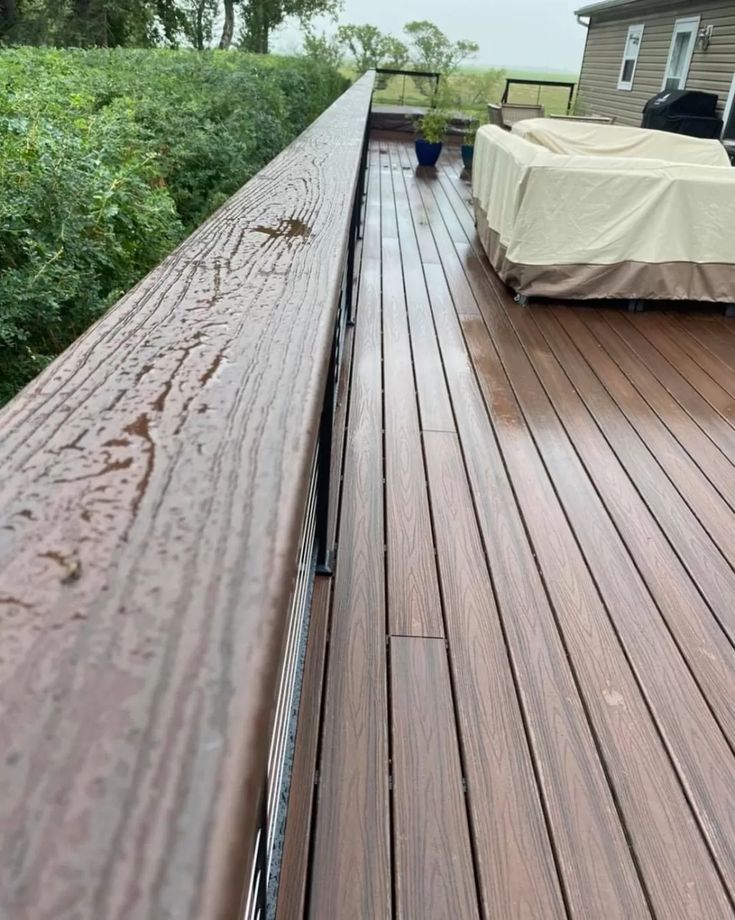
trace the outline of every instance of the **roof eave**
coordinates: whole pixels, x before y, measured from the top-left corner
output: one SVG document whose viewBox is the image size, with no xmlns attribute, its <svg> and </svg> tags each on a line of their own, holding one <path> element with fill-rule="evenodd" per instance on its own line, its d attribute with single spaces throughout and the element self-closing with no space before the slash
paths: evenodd
<svg viewBox="0 0 735 920">
<path fill-rule="evenodd" d="M 643 0 L 598 0 L 598 2 L 586 5 L 575 11 L 575 16 L 589 16 L 613 10 L 617 8 L 637 5 L 639 3 L 643 2 Z"/>
</svg>

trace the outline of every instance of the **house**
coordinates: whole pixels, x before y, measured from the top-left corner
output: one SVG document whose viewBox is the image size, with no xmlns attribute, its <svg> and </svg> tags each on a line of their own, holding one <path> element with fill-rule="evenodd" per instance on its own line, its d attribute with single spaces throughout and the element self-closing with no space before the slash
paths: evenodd
<svg viewBox="0 0 735 920">
<path fill-rule="evenodd" d="M 580 103 L 585 112 L 615 116 L 619 124 L 640 125 L 643 107 L 647 100 L 665 88 L 692 89 L 715 93 L 719 96 L 719 110 L 725 122 L 724 137 L 735 138 L 735 1 L 727 0 L 602 0 L 577 9 L 577 18 L 588 30 L 579 86 Z"/>
</svg>

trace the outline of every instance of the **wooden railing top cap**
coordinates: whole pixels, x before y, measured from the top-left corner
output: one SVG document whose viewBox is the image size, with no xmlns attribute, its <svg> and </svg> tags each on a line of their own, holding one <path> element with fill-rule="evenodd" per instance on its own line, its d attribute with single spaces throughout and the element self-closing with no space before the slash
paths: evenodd
<svg viewBox="0 0 735 920">
<path fill-rule="evenodd" d="M 0 680 L 2 684 L 0 787 L 0 826 L 6 857 L 0 866 L 0 915 L 7 918 L 69 916 L 93 920 L 152 918 L 228 920 L 237 914 L 256 818 L 254 808 L 265 765 L 270 707 L 341 281 L 344 253 L 374 80 L 368 73 L 0 413 Z"/>
</svg>

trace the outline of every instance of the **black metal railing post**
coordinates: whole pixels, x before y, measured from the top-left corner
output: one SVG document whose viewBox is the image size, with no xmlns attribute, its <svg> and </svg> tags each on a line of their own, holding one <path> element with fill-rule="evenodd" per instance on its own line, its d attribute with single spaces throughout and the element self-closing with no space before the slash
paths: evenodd
<svg viewBox="0 0 735 920">
<path fill-rule="evenodd" d="M 329 509 L 332 449 L 336 386 L 337 360 L 341 322 L 339 316 L 334 335 L 334 340 L 330 357 L 324 402 L 321 415 L 317 453 L 316 535 L 317 552 L 316 563 L 316 575 L 332 576 L 332 549 L 329 538 Z"/>
<path fill-rule="evenodd" d="M 267 803 L 268 799 L 268 783 L 266 778 L 262 792 L 261 819 L 261 828 L 256 856 L 256 864 L 259 875 L 259 882 L 256 901 L 256 920 L 265 920 L 267 913 L 268 869 L 268 853 L 267 849 L 268 829 Z"/>
</svg>

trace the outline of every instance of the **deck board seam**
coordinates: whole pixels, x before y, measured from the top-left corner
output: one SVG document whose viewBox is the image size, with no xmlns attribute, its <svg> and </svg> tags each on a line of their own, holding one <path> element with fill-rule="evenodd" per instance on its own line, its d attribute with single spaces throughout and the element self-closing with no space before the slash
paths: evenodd
<svg viewBox="0 0 735 920">
<path fill-rule="evenodd" d="M 444 632 L 445 652 L 451 697 L 450 702 L 453 714 L 456 741 L 460 764 L 460 769 L 465 792 L 463 799 L 472 864 L 472 870 L 477 908 L 484 920 L 488 920 L 481 892 L 472 816 L 466 791 L 466 759 L 460 727 L 454 671 L 452 664 L 450 643 L 446 620 L 445 602 L 441 571 L 438 564 L 435 520 L 428 477 L 425 442 L 422 432 L 427 429 L 420 428 L 420 446 L 428 504 L 431 533 L 440 603 L 440 614 Z M 451 397 L 444 370 L 444 365 L 433 315 L 430 310 L 433 329 L 434 340 L 443 374 L 446 392 L 454 419 L 454 412 Z M 394 173 L 391 165 L 390 171 L 395 212 L 400 244 L 402 244 L 401 226 L 398 220 L 398 203 L 396 198 Z M 407 304 L 406 314 L 415 384 L 415 365 L 410 317 Z M 404 257 L 401 249 L 401 267 L 405 294 Z M 389 160 L 391 164 L 395 146 L 389 145 Z M 407 201 L 411 223 L 415 235 L 415 228 L 409 202 Z M 419 423 L 421 423 L 420 406 L 417 401 L 419 412 Z M 401 183 L 403 179 L 401 170 Z"/>
<path fill-rule="evenodd" d="M 523 725 L 523 731 L 535 782 L 535 786 L 544 817 L 544 821 L 555 868 L 556 879 L 562 899 L 564 910 L 568 918 L 573 918 L 567 884 L 562 871 L 560 857 L 551 819 L 545 790 L 540 780 L 540 771 L 536 753 L 529 727 L 527 714 L 520 689 L 520 679 L 510 646 L 500 603 L 483 533 L 479 521 L 475 495 L 470 480 L 466 456 L 466 449 L 457 425 L 457 431 L 448 433 L 455 437 L 458 443 L 478 531 L 493 594 L 498 611 L 498 618 L 503 638 L 505 656 L 508 664 Z M 473 362 L 470 361 L 476 387 L 481 390 Z M 432 223 L 427 214 L 427 223 L 438 251 Z M 527 534 L 526 524 L 520 509 L 517 509 L 525 531 Z M 445 273 L 446 284 L 451 294 L 451 284 Z M 419 184 L 419 195 L 424 202 L 421 185 Z M 450 400 L 455 403 L 449 384 Z M 440 267 L 444 273 L 443 262 L 440 255 Z"/>
</svg>

